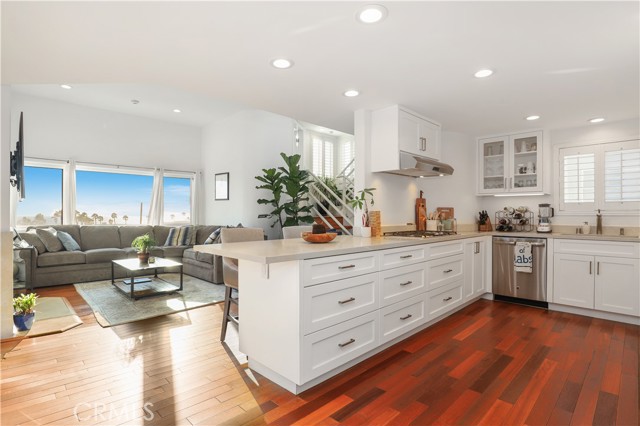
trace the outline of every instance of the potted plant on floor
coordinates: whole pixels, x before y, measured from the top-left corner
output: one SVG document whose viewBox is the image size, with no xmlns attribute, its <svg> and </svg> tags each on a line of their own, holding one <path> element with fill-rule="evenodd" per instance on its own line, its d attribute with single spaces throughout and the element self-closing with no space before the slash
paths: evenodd
<svg viewBox="0 0 640 426">
<path fill-rule="evenodd" d="M 149 249 L 157 243 L 152 239 L 148 233 L 137 237 L 132 241 L 131 246 L 138 250 L 138 258 L 141 264 L 148 263 L 149 257 Z"/>
<path fill-rule="evenodd" d="M 25 331 L 30 330 L 35 318 L 35 313 L 34 309 L 38 297 L 36 293 L 30 293 L 26 295 L 22 293 L 19 297 L 13 298 L 13 308 L 14 312 L 13 317 L 14 324 L 19 331 Z"/>
<path fill-rule="evenodd" d="M 361 237 L 371 237 L 371 232 L 369 212 L 367 198 L 368 194 L 370 198 L 370 203 L 372 207 L 374 204 L 373 195 L 372 191 L 376 188 L 365 188 L 358 192 L 354 199 L 349 202 L 355 208 L 362 211 L 362 220 Z"/>
</svg>

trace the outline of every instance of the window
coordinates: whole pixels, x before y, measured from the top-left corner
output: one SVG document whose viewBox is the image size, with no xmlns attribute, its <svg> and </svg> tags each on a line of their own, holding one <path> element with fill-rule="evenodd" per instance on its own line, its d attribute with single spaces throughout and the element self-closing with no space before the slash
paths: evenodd
<svg viewBox="0 0 640 426">
<path fill-rule="evenodd" d="M 313 136 L 312 143 L 312 171 L 316 176 L 323 177 L 334 177 L 334 142 L 326 140 L 320 135 L 316 136 Z"/>
<path fill-rule="evenodd" d="M 16 227 L 23 229 L 30 225 L 62 224 L 63 182 L 63 171 L 62 167 L 45 167 L 25 165 L 24 174 L 25 172 L 26 197 L 23 201 L 18 203 L 16 213 Z"/>
<path fill-rule="evenodd" d="M 355 156 L 354 143 L 353 141 L 343 141 L 341 145 L 340 154 L 340 158 L 339 169 L 338 173 L 343 172 L 351 163 Z"/>
<path fill-rule="evenodd" d="M 191 183 L 192 179 L 189 177 L 179 177 L 167 176 L 166 173 L 163 181 L 164 197 L 164 214 L 163 223 L 169 225 L 174 225 L 187 224 L 191 223 Z"/>
<path fill-rule="evenodd" d="M 559 148 L 560 206 L 561 211 L 571 212 L 592 211 L 599 209 L 610 212 L 636 210 L 640 207 L 640 140 L 565 148 Z"/>
<path fill-rule="evenodd" d="M 135 224 L 147 224 L 148 215 L 154 177 L 149 174 L 128 173 L 107 171 L 96 171 L 98 168 L 87 168 L 78 165 L 76 172 L 76 223 L 83 225 L 116 224 L 120 225 Z"/>
</svg>

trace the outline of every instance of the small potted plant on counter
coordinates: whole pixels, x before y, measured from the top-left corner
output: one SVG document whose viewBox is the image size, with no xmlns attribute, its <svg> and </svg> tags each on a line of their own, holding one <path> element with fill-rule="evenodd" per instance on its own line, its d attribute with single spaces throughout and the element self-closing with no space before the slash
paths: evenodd
<svg viewBox="0 0 640 426">
<path fill-rule="evenodd" d="M 376 188 L 365 188 L 358 192 L 354 199 L 349 202 L 355 208 L 362 211 L 362 220 L 361 237 L 371 237 L 371 232 L 369 212 L 368 206 L 367 195 L 370 197 L 370 203 L 372 207 L 374 205 L 373 192 Z"/>
<path fill-rule="evenodd" d="M 38 297 L 36 293 L 30 293 L 26 295 L 22 293 L 19 297 L 13 298 L 13 311 L 14 309 L 13 318 L 14 324 L 19 331 L 25 331 L 30 330 L 35 318 L 35 313 L 34 309 Z"/>
<path fill-rule="evenodd" d="M 138 258 L 141 264 L 148 263 L 150 254 L 149 253 L 149 249 L 157 243 L 152 239 L 148 233 L 137 237 L 132 241 L 132 244 L 130 245 L 138 250 Z"/>
</svg>

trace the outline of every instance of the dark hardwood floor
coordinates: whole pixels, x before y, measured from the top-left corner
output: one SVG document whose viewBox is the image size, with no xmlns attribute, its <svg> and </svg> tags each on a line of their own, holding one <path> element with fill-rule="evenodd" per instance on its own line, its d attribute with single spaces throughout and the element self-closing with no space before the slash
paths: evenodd
<svg viewBox="0 0 640 426">
<path fill-rule="evenodd" d="M 431 424 L 544 425 L 638 425 L 640 408 L 638 366 L 640 327 L 499 302 L 480 300 L 452 316 L 301 395 L 294 396 L 246 368 L 245 358 L 237 350 L 237 335 L 231 325 L 227 345 L 218 341 L 222 314 L 220 304 L 155 319 L 103 329 L 95 321 L 90 309 L 71 285 L 37 291 L 42 296 L 67 296 L 85 324 L 61 334 L 21 340 L 1 361 L 1 394 L 0 425 L 34 424 L 259 425 L 427 425 Z"/>
</svg>

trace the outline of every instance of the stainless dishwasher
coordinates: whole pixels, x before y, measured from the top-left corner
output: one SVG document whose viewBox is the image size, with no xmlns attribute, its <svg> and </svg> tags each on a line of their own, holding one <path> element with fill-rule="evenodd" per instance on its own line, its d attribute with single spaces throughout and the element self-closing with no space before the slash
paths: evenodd
<svg viewBox="0 0 640 426">
<path fill-rule="evenodd" d="M 492 276 L 492 290 L 495 298 L 501 300 L 516 301 L 543 307 L 548 307 L 547 300 L 547 288 L 546 283 L 547 267 L 546 238 L 508 237 L 493 237 Z M 531 248 L 533 259 L 531 272 L 516 272 L 514 263 L 516 242 L 525 241 L 531 243 Z M 529 303 L 526 301 L 534 301 Z"/>
</svg>

